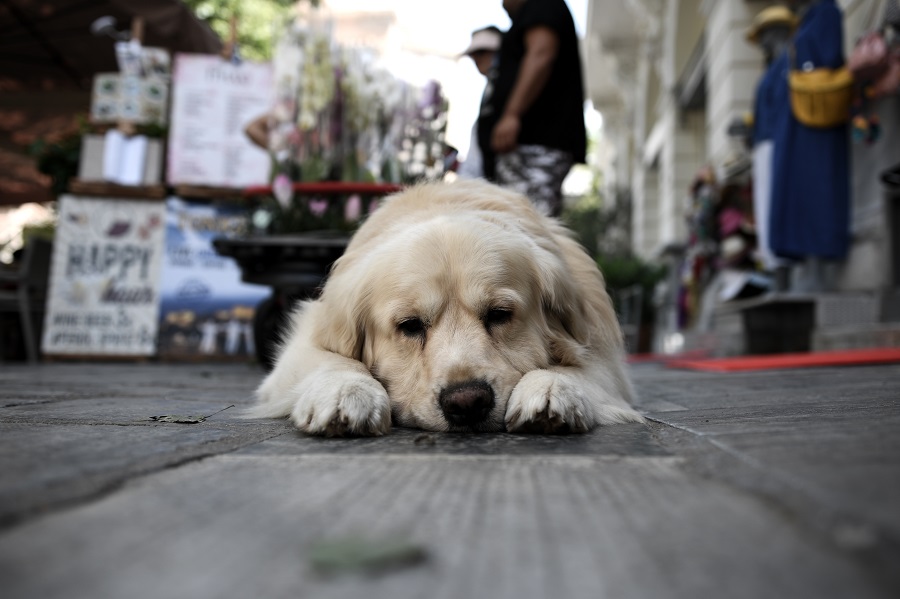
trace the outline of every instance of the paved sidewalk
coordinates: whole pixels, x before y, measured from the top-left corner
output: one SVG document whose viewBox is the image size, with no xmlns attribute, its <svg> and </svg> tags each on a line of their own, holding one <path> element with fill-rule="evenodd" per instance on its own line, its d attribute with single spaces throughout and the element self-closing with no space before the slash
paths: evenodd
<svg viewBox="0 0 900 599">
<path fill-rule="evenodd" d="M 633 367 L 641 407 L 651 424 L 608 427 L 583 436 L 447 435 L 401 430 L 379 439 L 328 440 L 303 437 L 285 422 L 239 418 L 263 373 L 251 365 L 82 364 L 0 365 L 0 594 L 5 598 L 72 599 L 352 597 L 509 598 L 862 598 L 900 595 L 900 366 L 837 368 L 762 373 L 706 374 L 642 365 Z M 187 425 L 150 419 L 162 415 L 205 415 L 205 422 Z"/>
</svg>

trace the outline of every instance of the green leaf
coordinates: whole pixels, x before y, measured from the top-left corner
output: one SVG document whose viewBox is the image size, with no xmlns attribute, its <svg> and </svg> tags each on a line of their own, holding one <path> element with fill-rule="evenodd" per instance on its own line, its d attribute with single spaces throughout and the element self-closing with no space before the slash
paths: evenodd
<svg viewBox="0 0 900 599">
<path fill-rule="evenodd" d="M 425 548 L 408 539 L 398 537 L 366 538 L 359 536 L 348 536 L 342 538 L 320 541 L 311 548 L 309 559 L 313 569 L 322 574 L 342 574 L 359 572 L 372 574 L 398 568 L 412 566 L 423 562 L 428 558 Z"/>
</svg>

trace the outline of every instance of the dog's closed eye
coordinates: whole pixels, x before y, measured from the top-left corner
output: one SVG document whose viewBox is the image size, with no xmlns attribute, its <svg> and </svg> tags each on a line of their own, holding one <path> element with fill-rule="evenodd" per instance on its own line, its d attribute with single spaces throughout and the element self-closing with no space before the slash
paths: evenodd
<svg viewBox="0 0 900 599">
<path fill-rule="evenodd" d="M 401 321 L 397 326 L 398 331 L 403 335 L 410 338 L 419 338 L 424 336 L 426 329 L 425 323 L 420 318 L 408 318 L 408 319 Z"/>
<path fill-rule="evenodd" d="M 505 308 L 491 308 L 484 314 L 483 321 L 486 328 L 491 329 L 491 328 L 505 324 L 512 320 L 513 314 L 512 310 Z"/>
</svg>

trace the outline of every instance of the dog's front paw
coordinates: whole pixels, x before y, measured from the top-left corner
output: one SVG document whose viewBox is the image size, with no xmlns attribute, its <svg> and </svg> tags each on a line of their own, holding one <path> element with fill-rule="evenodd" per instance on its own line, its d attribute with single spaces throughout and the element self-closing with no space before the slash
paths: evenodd
<svg viewBox="0 0 900 599">
<path fill-rule="evenodd" d="M 326 371 L 310 375 L 295 387 L 297 398 L 291 414 L 291 419 L 298 429 L 309 434 L 333 437 L 338 436 L 376 436 L 385 434 L 390 430 L 391 419 L 389 398 L 383 386 L 369 375 L 351 371 Z"/>
<path fill-rule="evenodd" d="M 572 389 L 564 378 L 557 373 L 546 370 L 537 370 L 525 374 L 513 390 L 506 411 L 506 425 L 509 432 L 548 434 L 582 433 L 588 431 L 594 424 L 590 409 L 576 389 Z"/>
<path fill-rule="evenodd" d="M 608 393 L 579 376 L 547 370 L 535 370 L 524 375 L 512 392 L 506 411 L 506 424 L 508 432 L 551 434 L 585 433 L 599 424 L 610 424 L 618 422 L 643 422 L 643 418 L 622 400 L 616 400 Z"/>
</svg>

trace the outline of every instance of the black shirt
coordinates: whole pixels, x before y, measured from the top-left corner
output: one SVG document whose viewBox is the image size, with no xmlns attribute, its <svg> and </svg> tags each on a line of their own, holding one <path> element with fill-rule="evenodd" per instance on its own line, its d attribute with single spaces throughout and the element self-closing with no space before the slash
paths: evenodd
<svg viewBox="0 0 900 599">
<path fill-rule="evenodd" d="M 571 153 L 576 163 L 584 163 L 586 156 L 586 132 L 584 122 L 584 89 L 578 39 L 571 14 L 564 0 L 527 0 L 513 20 L 511 28 L 503 37 L 496 76 L 488 87 L 491 91 L 479 119 L 479 141 L 482 148 L 490 148 L 490 136 L 514 87 L 525 51 L 525 36 L 528 31 L 537 26 L 546 26 L 558 35 L 559 46 L 549 79 L 541 93 L 522 117 L 518 143 L 522 145 L 540 145 L 559 149 Z"/>
</svg>

